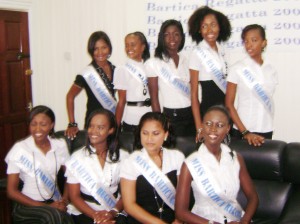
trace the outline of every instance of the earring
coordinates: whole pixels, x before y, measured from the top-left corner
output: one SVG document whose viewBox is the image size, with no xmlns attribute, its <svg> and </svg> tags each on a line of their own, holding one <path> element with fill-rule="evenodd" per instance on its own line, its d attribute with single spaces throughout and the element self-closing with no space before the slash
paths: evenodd
<svg viewBox="0 0 300 224">
<path fill-rule="evenodd" d="M 107 57 L 108 60 L 111 56 L 111 54 L 108 54 Z"/>
<path fill-rule="evenodd" d="M 164 140 L 165 142 L 167 139 L 167 137 L 165 137 Z"/>
<path fill-rule="evenodd" d="M 230 145 L 231 141 L 231 137 L 229 133 L 228 132 L 223 141 L 224 144 L 229 145 Z"/>
</svg>

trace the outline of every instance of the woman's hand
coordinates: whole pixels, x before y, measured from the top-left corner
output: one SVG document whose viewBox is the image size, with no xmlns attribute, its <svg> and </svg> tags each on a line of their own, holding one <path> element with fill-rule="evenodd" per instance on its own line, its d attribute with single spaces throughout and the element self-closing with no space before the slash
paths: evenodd
<svg viewBox="0 0 300 224">
<path fill-rule="evenodd" d="M 264 140 L 265 138 L 259 135 L 251 133 L 247 133 L 249 134 L 246 134 L 243 138 L 247 140 L 249 144 L 249 145 L 260 146 L 264 143 Z"/>
<path fill-rule="evenodd" d="M 65 202 L 61 200 L 62 201 L 55 201 L 50 204 L 49 205 L 49 206 L 57 209 L 61 211 L 66 212 L 67 210 L 67 208 Z"/>
<path fill-rule="evenodd" d="M 176 219 L 171 223 L 174 224 L 183 224 L 183 222 L 179 221 L 181 220 Z"/>
<path fill-rule="evenodd" d="M 95 212 L 93 216 L 94 222 L 95 223 L 100 224 L 104 223 L 106 224 L 115 223 L 115 214 L 113 214 L 113 211 L 108 211 L 103 210 Z"/>
<path fill-rule="evenodd" d="M 65 136 L 66 136 L 70 139 L 72 140 L 76 138 L 76 135 L 79 130 L 78 127 L 68 127 L 65 132 Z"/>
</svg>

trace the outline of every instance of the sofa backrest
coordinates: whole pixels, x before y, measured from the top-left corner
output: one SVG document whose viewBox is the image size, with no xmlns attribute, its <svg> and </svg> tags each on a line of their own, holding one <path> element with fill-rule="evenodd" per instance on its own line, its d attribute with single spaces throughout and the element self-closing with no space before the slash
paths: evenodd
<svg viewBox="0 0 300 224">
<path fill-rule="evenodd" d="M 254 179 L 265 180 L 270 180 L 279 181 L 283 180 L 283 154 L 286 143 L 282 141 L 276 140 L 265 140 L 265 142 L 262 146 L 258 147 L 253 146 L 248 144 L 247 140 L 239 140 L 237 141 L 233 141 L 230 145 L 231 148 L 240 153 L 243 157 L 245 161 L 246 165 L 251 177 Z"/>
<path fill-rule="evenodd" d="M 243 157 L 250 175 L 252 178 L 258 194 L 259 200 L 259 205 L 254 217 L 254 219 L 257 223 L 261 220 L 267 220 L 271 223 L 276 223 L 282 212 L 291 192 L 292 185 L 288 182 L 283 181 L 284 177 L 283 176 L 285 168 L 283 159 L 285 154 L 287 144 L 285 142 L 276 140 L 266 140 L 262 146 L 258 147 L 249 145 L 247 141 L 243 140 L 231 142 L 231 148 L 240 153 Z M 246 199 L 243 193 L 240 191 L 238 198 L 239 201 L 244 207 L 246 203 Z"/>
</svg>

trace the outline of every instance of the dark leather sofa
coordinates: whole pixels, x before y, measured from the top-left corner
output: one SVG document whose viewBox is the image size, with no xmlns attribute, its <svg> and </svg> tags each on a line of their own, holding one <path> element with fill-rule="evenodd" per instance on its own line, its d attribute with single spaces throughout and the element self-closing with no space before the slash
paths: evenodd
<svg viewBox="0 0 300 224">
<path fill-rule="evenodd" d="M 244 158 L 246 165 L 255 185 L 259 198 L 259 205 L 253 220 L 254 223 L 261 224 L 295 224 L 300 223 L 300 143 L 287 143 L 277 140 L 268 140 L 260 147 L 249 146 L 246 141 L 241 140 L 237 141 L 233 141 L 230 145 L 233 149 L 240 153 Z M 198 148 L 197 147 L 192 137 L 178 137 L 176 140 L 176 147 L 180 150 L 187 156 Z M 80 131 L 75 140 L 71 141 L 67 140 L 68 145 L 71 152 L 85 144 L 86 136 L 85 132 Z M 120 137 L 120 146 L 130 152 L 133 151 L 133 144 L 134 138 L 131 134 L 123 133 Z M 238 198 L 243 207 L 245 205 L 246 199 L 242 192 L 240 192 Z M 57 136 L 63 137 L 63 132 L 57 132 Z"/>
</svg>

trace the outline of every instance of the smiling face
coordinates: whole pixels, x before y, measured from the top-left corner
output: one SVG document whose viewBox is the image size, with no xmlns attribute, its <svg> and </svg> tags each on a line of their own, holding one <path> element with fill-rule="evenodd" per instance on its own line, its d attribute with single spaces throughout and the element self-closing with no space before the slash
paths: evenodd
<svg viewBox="0 0 300 224">
<path fill-rule="evenodd" d="M 219 35 L 220 29 L 218 22 L 214 14 L 209 14 L 205 16 L 201 24 L 200 25 L 200 31 L 199 31 L 204 40 L 211 46 L 215 46 L 217 40 Z"/>
<path fill-rule="evenodd" d="M 217 110 L 213 110 L 206 113 L 203 120 L 203 136 L 205 141 L 205 145 L 209 148 L 219 148 L 220 145 L 229 131 L 230 129 L 229 121 L 227 117 L 223 112 Z"/>
<path fill-rule="evenodd" d="M 177 52 L 181 43 L 182 39 L 181 33 L 178 27 L 174 25 L 169 25 L 165 30 L 164 35 L 164 42 L 167 50 L 170 51 L 175 51 Z"/>
<path fill-rule="evenodd" d="M 106 115 L 102 114 L 96 114 L 91 120 L 87 130 L 89 139 L 91 145 L 96 148 L 97 145 L 107 144 L 107 137 L 111 134 L 113 133 L 114 129 L 110 127 L 110 124 L 108 119 Z"/>
<path fill-rule="evenodd" d="M 160 151 L 164 141 L 167 138 L 168 134 L 163 128 L 162 124 L 159 122 L 155 120 L 149 120 L 145 121 L 141 129 L 140 135 L 141 141 L 142 146 L 147 150 L 149 154 L 154 152 L 158 152 Z"/>
<path fill-rule="evenodd" d="M 257 29 L 250 29 L 252 30 L 248 30 L 245 34 L 244 40 L 244 45 L 245 49 L 249 56 L 255 60 L 260 59 L 263 50 L 266 46 L 267 45 L 267 41 L 263 39 L 259 30 Z"/>
<path fill-rule="evenodd" d="M 145 49 L 145 45 L 143 44 L 138 36 L 131 34 L 127 36 L 126 35 L 125 42 L 125 50 L 128 57 L 133 60 L 138 61 L 142 61 L 142 55 Z"/>
<path fill-rule="evenodd" d="M 50 132 L 53 128 L 54 127 L 54 123 L 51 121 L 50 117 L 43 113 L 39 113 L 35 115 L 30 122 L 29 127 L 29 131 L 33 138 L 36 143 L 41 143 L 47 140 L 47 138 Z"/>
<path fill-rule="evenodd" d="M 97 64 L 105 62 L 108 58 L 110 54 L 110 50 L 109 46 L 104 40 L 100 39 L 97 41 L 96 42 L 94 48 L 93 58 L 96 62 Z"/>
</svg>

